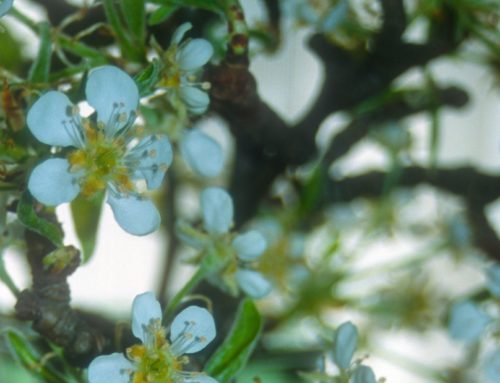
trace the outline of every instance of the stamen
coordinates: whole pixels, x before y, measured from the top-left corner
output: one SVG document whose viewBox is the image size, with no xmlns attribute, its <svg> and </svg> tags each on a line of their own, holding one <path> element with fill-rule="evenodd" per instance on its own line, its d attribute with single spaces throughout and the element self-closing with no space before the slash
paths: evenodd
<svg viewBox="0 0 500 383">
<path fill-rule="evenodd" d="M 201 343 L 206 343 L 206 337 L 193 336 L 192 332 L 187 332 L 190 330 L 197 324 L 193 321 L 184 321 L 184 328 L 179 334 L 176 339 L 172 341 L 171 349 L 173 354 L 178 356 L 186 353 L 194 344 Z"/>
</svg>

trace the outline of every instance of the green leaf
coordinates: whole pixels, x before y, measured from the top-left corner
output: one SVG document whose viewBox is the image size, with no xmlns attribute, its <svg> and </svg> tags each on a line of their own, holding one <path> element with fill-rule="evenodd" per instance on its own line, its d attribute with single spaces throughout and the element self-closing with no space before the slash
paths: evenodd
<svg viewBox="0 0 500 383">
<path fill-rule="evenodd" d="M 225 4 L 227 0 L 163 0 L 158 2 L 165 6 L 177 6 L 194 7 L 209 10 L 215 12 L 224 12 L 225 8 Z"/>
<path fill-rule="evenodd" d="M 146 33 L 145 26 L 145 0 L 124 0 L 121 4 L 124 16 L 129 29 L 136 38 L 139 43 L 143 43 L 145 38 Z"/>
<path fill-rule="evenodd" d="M 159 60 L 156 59 L 142 71 L 135 76 L 134 79 L 139 89 L 140 96 L 144 96 L 150 94 L 154 90 L 154 86 L 157 84 L 160 79 L 160 77 L 162 66 Z"/>
<path fill-rule="evenodd" d="M 17 208 L 17 215 L 22 224 L 23 224 L 28 228 L 47 238 L 56 246 L 63 246 L 63 232 L 59 226 L 45 219 L 38 216 L 35 211 L 33 205 L 33 199 L 27 190 L 22 195 Z"/>
<path fill-rule="evenodd" d="M 43 362 L 43 357 L 33 346 L 23 333 L 14 329 L 5 329 L 3 332 L 6 344 L 13 357 L 28 370 L 35 374 L 37 376 L 43 378 L 43 381 L 53 383 L 63 383 L 67 380 L 51 368 L 48 364 Z"/>
<path fill-rule="evenodd" d="M 88 262 L 95 249 L 97 233 L 104 197 L 104 193 L 101 193 L 92 198 L 86 198 L 80 195 L 71 202 L 71 209 L 75 230 L 82 247 L 83 257 L 82 263 Z"/>
<path fill-rule="evenodd" d="M 262 324 L 260 315 L 253 301 L 248 298 L 242 301 L 238 310 L 237 316 L 230 333 L 223 343 L 212 356 L 205 366 L 205 370 L 209 375 L 217 380 L 221 383 L 227 382 L 239 372 L 246 364 L 257 343 L 260 333 Z"/>
<path fill-rule="evenodd" d="M 0 247 L 0 281 L 2 281 L 9 289 L 13 294 L 19 294 L 19 290 L 10 276 L 6 268 L 5 267 L 4 259 L 2 254 L 2 250 Z"/>
<path fill-rule="evenodd" d="M 119 8 L 116 6 L 116 2 L 113 0 L 101 0 L 105 11 L 106 17 L 113 31 L 119 45 L 121 49 L 123 55 L 131 59 L 136 61 L 140 61 L 143 57 L 142 51 L 140 46 L 137 46 L 132 43 L 124 24 L 119 13 Z"/>
<path fill-rule="evenodd" d="M 179 7 L 178 5 L 166 5 L 160 7 L 156 10 L 149 16 L 148 23 L 151 26 L 159 24 L 166 20 L 172 13 L 176 11 Z"/>
<path fill-rule="evenodd" d="M 50 26 L 48 22 L 42 22 L 38 24 L 40 36 L 40 45 L 37 56 L 30 69 L 29 74 L 29 80 L 32 82 L 48 82 L 50 70 L 52 53 L 52 46 Z"/>
</svg>

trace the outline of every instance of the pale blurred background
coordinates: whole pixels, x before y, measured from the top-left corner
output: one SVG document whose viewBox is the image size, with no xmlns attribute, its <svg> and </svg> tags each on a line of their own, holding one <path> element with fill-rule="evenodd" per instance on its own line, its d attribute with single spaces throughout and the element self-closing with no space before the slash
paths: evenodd
<svg viewBox="0 0 500 383">
<path fill-rule="evenodd" d="M 165 245 L 160 232 L 143 237 L 134 237 L 124 232 L 114 221 L 110 208 L 105 204 L 100 224 L 99 236 L 95 254 L 89 262 L 80 268 L 69 279 L 74 305 L 100 311 L 116 318 L 128 316 L 131 302 L 135 295 L 147 290 L 154 290 L 158 285 Z M 500 171 L 500 95 L 493 89 L 491 73 L 483 66 L 451 59 L 442 59 L 432 64 L 432 72 L 441 84 L 457 84 L 469 91 L 471 99 L 467 107 L 460 110 L 444 111 L 441 116 L 442 124 L 439 159 L 443 165 L 469 164 L 478 165 L 486 171 L 496 172 Z M 294 121 L 302 115 L 313 101 L 322 77 L 322 68 L 312 53 L 303 45 L 311 31 L 293 28 L 286 35 L 287 39 L 277 55 L 272 56 L 260 55 L 253 60 L 251 68 L 258 81 L 260 94 L 286 121 Z M 426 379 L 408 373 L 389 362 L 392 350 L 400 350 L 401 354 L 423 363 L 431 362 L 437 368 L 461 357 L 461 345 L 450 340 L 445 332 L 431 332 L 424 335 L 389 333 L 381 333 L 378 337 L 378 356 L 372 356 L 368 362 L 379 376 L 385 376 L 389 382 L 424 383 Z M 384 167 L 387 163 L 386 154 L 376 145 L 367 143 L 359 146 L 342 161 L 343 171 L 358 172 L 369 167 Z M 437 274 L 446 269 L 449 284 L 462 292 L 485 281 L 482 270 L 476 267 L 459 267 L 453 263 L 436 263 Z M 398 246 L 378 244 L 370 249 L 369 257 L 360 261 L 362 265 L 371 266 L 387 260 L 389 256 L 410 253 L 418 247 L 418 243 L 407 242 L 403 239 Z M 410 119 L 411 129 L 418 140 L 413 157 L 427 163 L 430 119 L 423 114 Z M 29 274 L 22 255 L 10 250 L 5 256 L 6 265 L 18 287 L 22 289 L 30 286 Z M 65 244 L 79 245 L 72 227 L 68 204 L 58 207 L 57 212 L 66 232 Z M 209 119 L 207 129 L 230 151 L 231 139 L 218 119 Z M 344 120 L 342 114 L 331 115 L 320 131 L 322 139 L 331 136 Z M 242 0 L 250 24 L 262 17 L 256 0 Z M 13 311 L 14 298 L 4 285 L 0 283 L 0 310 Z M 15 26 L 24 40 L 35 41 L 33 36 L 7 16 L 4 21 L 10 26 Z M 43 17 L 36 8 L 21 0 L 16 0 L 16 7 L 25 7 L 37 20 Z M 489 209 L 489 217 L 500 229 L 500 203 Z M 415 70 L 399 79 L 401 85 L 420 79 L 420 72 Z M 424 199 L 419 209 L 431 212 L 436 208 L 434 198 Z M 169 287 L 174 291 L 181 286 L 182 279 L 189 275 L 190 269 L 186 266 L 175 284 Z M 24 54 L 33 56 L 37 50 L 34 45 Z M 195 198 L 191 204 L 195 210 L 198 204 Z"/>
</svg>

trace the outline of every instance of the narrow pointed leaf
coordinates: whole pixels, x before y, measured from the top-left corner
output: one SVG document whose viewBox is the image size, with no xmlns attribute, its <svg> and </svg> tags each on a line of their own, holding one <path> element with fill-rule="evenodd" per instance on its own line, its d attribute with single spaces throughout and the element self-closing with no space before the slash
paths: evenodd
<svg viewBox="0 0 500 383">
<path fill-rule="evenodd" d="M 24 192 L 19 202 L 17 209 L 17 215 L 22 224 L 28 228 L 49 239 L 55 246 L 63 246 L 63 233 L 61 228 L 57 225 L 37 215 L 33 206 L 33 199 L 28 192 Z"/>
<path fill-rule="evenodd" d="M 71 202 L 71 209 L 75 230 L 82 247 L 83 257 L 83 263 L 87 262 L 91 257 L 95 249 L 96 240 L 104 196 L 104 194 L 102 193 L 91 199 L 80 196 L 75 199 Z"/>
<path fill-rule="evenodd" d="M 46 22 L 42 22 L 38 25 L 40 36 L 40 44 L 37 56 L 30 69 L 29 74 L 29 80 L 32 82 L 48 82 L 50 70 L 52 54 L 52 47 L 50 25 Z"/>
<path fill-rule="evenodd" d="M 142 44 L 145 38 L 145 0 L 123 0 L 122 5 L 123 12 L 125 19 L 129 29 L 138 42 Z"/>
<path fill-rule="evenodd" d="M 148 21 L 148 25 L 152 26 L 155 25 L 159 24 L 168 19 L 172 13 L 176 11 L 177 10 L 179 6 L 177 5 L 164 5 L 159 8 L 152 13 L 149 17 Z"/>
<path fill-rule="evenodd" d="M 162 67 L 160 61 L 155 59 L 152 63 L 134 77 L 134 81 L 135 81 L 138 87 L 140 95 L 143 96 L 147 95 L 153 92 L 155 85 L 159 82 Z"/>
<path fill-rule="evenodd" d="M 139 46 L 134 46 L 131 41 L 130 37 L 127 32 L 127 29 L 123 21 L 119 12 L 119 8 L 118 3 L 114 0 L 102 0 L 102 2 L 107 19 L 113 31 L 117 41 L 121 49 L 123 55 L 131 59 L 136 61 L 140 61 L 143 56 Z"/>
<path fill-rule="evenodd" d="M 55 383 L 63 383 L 67 381 L 64 377 L 55 372 L 48 364 L 43 362 L 43 356 L 37 351 L 24 334 L 17 330 L 13 329 L 4 329 L 3 333 L 4 339 L 8 349 L 12 355 L 19 363 L 36 376 L 43 379 L 44 382 Z"/>
<path fill-rule="evenodd" d="M 261 317 L 253 301 L 249 299 L 245 299 L 241 303 L 233 326 L 228 336 L 223 343 L 212 356 L 205 366 L 205 370 L 209 376 L 213 377 L 221 383 L 229 382 L 246 364 L 258 341 L 261 329 Z"/>
</svg>

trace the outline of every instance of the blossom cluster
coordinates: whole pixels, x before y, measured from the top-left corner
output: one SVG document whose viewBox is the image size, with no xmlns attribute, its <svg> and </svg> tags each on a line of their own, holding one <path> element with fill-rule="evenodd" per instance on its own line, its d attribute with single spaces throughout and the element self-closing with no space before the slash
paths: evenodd
<svg viewBox="0 0 500 383">
<path fill-rule="evenodd" d="M 184 370 L 184 366 L 189 363 L 189 358 L 185 355 L 196 353 L 205 348 L 216 336 L 215 324 L 212 316 L 206 309 L 196 306 L 189 306 L 178 314 L 171 323 L 169 341 L 166 337 L 167 329 L 162 324 L 162 311 L 159 303 L 152 292 L 146 292 L 135 297 L 132 306 L 132 334 L 142 342 L 127 348 L 126 355 L 119 353 L 99 356 L 92 361 L 88 368 L 88 383 L 143 383 L 147 382 L 156 383 L 170 382 L 175 383 L 217 383 L 216 380 L 202 373 Z"/>
<path fill-rule="evenodd" d="M 223 189 L 216 187 L 208 187 L 201 194 L 201 204 L 204 232 L 198 230 L 183 222 L 179 223 L 177 228 L 178 235 L 184 242 L 200 251 L 205 259 L 201 260 L 210 270 L 210 274 L 216 274 L 220 277 L 211 279 L 216 283 L 222 280 L 224 288 L 234 295 L 238 293 L 238 287 L 252 298 L 261 298 L 269 294 L 272 288 L 271 283 L 259 272 L 254 270 L 252 266 L 266 250 L 267 244 L 265 237 L 258 230 L 251 230 L 242 234 L 233 235 L 230 230 L 233 225 L 234 206 L 231 196 Z"/>
<path fill-rule="evenodd" d="M 28 182 L 28 189 L 37 200 L 49 206 L 56 206 L 62 203 L 71 201 L 80 194 L 90 198 L 101 192 L 107 191 L 107 201 L 111 207 L 117 221 L 124 230 L 134 235 L 144 235 L 156 230 L 160 222 L 160 216 L 154 204 L 140 192 L 137 181 L 143 181 L 150 190 L 160 187 L 166 170 L 171 164 L 173 156 L 171 144 L 166 136 L 150 135 L 140 138 L 134 127 L 139 100 L 139 92 L 136 84 L 125 72 L 113 66 L 105 66 L 92 70 L 87 80 L 85 90 L 88 104 L 96 110 L 96 119 L 83 117 L 79 114 L 79 110 L 64 93 L 57 91 L 49 91 L 37 100 L 28 112 L 27 120 L 28 128 L 39 141 L 48 145 L 73 149 L 68 151 L 65 158 L 49 158 L 34 168 Z"/>
</svg>

